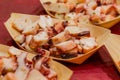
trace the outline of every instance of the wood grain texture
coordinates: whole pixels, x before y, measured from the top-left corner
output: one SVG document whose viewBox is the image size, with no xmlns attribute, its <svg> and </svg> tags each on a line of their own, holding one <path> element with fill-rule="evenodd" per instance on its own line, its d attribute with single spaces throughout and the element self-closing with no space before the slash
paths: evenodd
<svg viewBox="0 0 120 80">
<path fill-rule="evenodd" d="M 119 46 L 120 42 L 120 35 L 112 34 L 111 33 L 109 38 L 105 43 L 105 45 L 107 49 L 109 52 L 109 53 L 113 60 L 115 65 L 120 73 L 120 44 Z"/>
<path fill-rule="evenodd" d="M 84 54 L 81 54 L 76 57 L 68 59 L 57 58 L 53 57 L 52 58 L 56 60 L 68 62 L 72 63 L 81 64 L 82 63 L 95 53 L 103 44 L 109 36 L 107 34 L 111 33 L 110 32 L 110 30 L 104 28 L 89 24 L 78 24 L 81 26 L 89 28 L 90 30 L 91 35 L 96 38 L 96 40 L 98 44 L 98 46 L 90 51 Z M 33 22 L 39 19 L 39 16 L 26 14 L 16 13 L 12 13 L 10 18 L 5 22 L 5 26 L 8 31 L 13 39 L 14 41 L 16 36 L 22 34 L 20 33 L 12 27 L 12 22 L 14 22 L 14 20 L 20 17 L 24 17 L 25 16 L 30 18 Z M 25 50 L 22 46 L 18 43 L 16 42 L 21 49 Z M 28 50 L 26 50 L 26 51 L 30 51 Z"/>
</svg>

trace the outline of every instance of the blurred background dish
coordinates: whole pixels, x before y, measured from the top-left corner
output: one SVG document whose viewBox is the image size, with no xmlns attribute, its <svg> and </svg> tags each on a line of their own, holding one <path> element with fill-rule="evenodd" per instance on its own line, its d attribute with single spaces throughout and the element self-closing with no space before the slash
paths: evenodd
<svg viewBox="0 0 120 80">
<path fill-rule="evenodd" d="M 73 0 L 75 1 L 67 0 L 58 0 L 60 1 L 54 0 L 40 0 L 40 1 L 42 4 L 47 13 L 51 16 L 56 18 L 68 20 L 76 20 L 80 23 L 88 23 L 92 24 L 91 23 L 96 25 L 101 26 L 105 28 L 109 28 L 113 26 L 120 21 L 120 4 L 119 6 L 120 1 L 118 0 L 108 0 L 110 1 L 104 0 L 105 1 L 101 0 Z"/>
</svg>

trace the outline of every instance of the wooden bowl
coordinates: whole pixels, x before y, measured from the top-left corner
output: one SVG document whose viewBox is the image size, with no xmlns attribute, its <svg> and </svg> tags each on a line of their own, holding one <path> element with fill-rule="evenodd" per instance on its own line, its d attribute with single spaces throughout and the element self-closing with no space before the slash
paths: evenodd
<svg viewBox="0 0 120 80">
<path fill-rule="evenodd" d="M 103 22 L 95 23 L 93 23 L 89 22 L 91 24 L 92 24 L 106 28 L 110 28 L 119 22 L 120 22 L 120 15 L 117 16 L 117 17 L 111 20 Z M 40 0 L 40 2 L 47 13 L 51 16 L 55 18 L 56 18 L 54 14 L 53 14 L 49 11 L 48 11 L 47 7 L 42 3 L 49 1 L 53 3 L 58 3 L 56 1 L 58 0 Z M 116 0 L 116 3 L 119 5 L 120 4 L 120 0 Z M 77 0 L 79 2 L 84 3 L 84 0 Z M 74 4 L 76 0 L 74 2 L 73 0 L 73 4 Z M 87 22 L 87 23 L 88 23 L 88 22 Z"/>
<path fill-rule="evenodd" d="M 58 74 L 58 80 L 70 80 L 71 77 L 73 72 L 69 69 L 63 65 L 51 59 L 50 63 L 50 67 Z M 10 54 L 8 52 L 9 46 L 7 46 L 0 44 L 0 57 L 10 57 Z M 29 54 L 28 58 L 32 59 L 30 58 L 36 56 L 34 55 L 36 54 L 27 53 Z M 24 51 L 18 49 L 19 51 L 26 52 Z M 2 55 L 1 56 L 1 54 L 2 54 Z M 4 55 L 3 56 L 3 54 L 4 54 Z"/>
<path fill-rule="evenodd" d="M 82 63 L 92 55 L 101 47 L 108 37 L 108 35 L 110 32 L 110 30 L 100 27 L 94 26 L 96 25 L 84 24 L 78 24 L 85 27 L 86 27 L 90 29 L 91 36 L 94 36 L 95 37 L 98 44 L 98 46 L 92 50 L 84 54 L 81 54 L 76 57 L 68 59 L 64 59 L 52 57 L 53 59 L 62 61 L 69 62 L 73 63 L 80 64 Z M 31 15 L 24 14 L 12 13 L 10 18 L 5 22 L 5 26 L 8 31 L 13 39 L 14 40 L 15 40 L 15 36 L 19 35 L 20 33 L 12 27 L 12 23 L 15 19 L 20 17 L 27 16 L 33 21 L 37 20 L 38 18 L 39 20 L 39 16 Z M 25 50 L 24 48 L 20 46 L 20 44 L 16 42 L 20 48 L 24 49 Z M 26 51 L 28 51 L 27 49 Z"/>
</svg>

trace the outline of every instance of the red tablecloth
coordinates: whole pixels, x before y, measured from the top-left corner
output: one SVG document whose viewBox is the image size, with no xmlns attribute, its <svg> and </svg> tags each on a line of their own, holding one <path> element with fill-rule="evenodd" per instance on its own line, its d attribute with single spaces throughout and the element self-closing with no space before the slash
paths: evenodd
<svg viewBox="0 0 120 80">
<path fill-rule="evenodd" d="M 113 64 L 113 63 L 110 57 L 108 52 L 106 51 L 105 47 L 102 47 L 102 48 L 87 60 L 82 64 L 81 65 L 77 65 L 68 63 L 62 63 L 64 64 L 70 68 L 70 69 L 74 71 L 74 73 L 71 79 L 72 80 L 120 80 L 120 75 L 117 70 Z M 44 13 L 44 11 L 40 5 L 39 0 L 0 0 L 0 44 L 11 45 L 15 45 L 14 41 L 12 39 L 6 30 L 3 23 L 7 20 L 12 12 L 22 13 L 33 14 L 34 14 L 38 15 Z M 112 33 L 120 34 L 120 23 L 117 24 L 113 27 L 111 29 Z"/>
</svg>

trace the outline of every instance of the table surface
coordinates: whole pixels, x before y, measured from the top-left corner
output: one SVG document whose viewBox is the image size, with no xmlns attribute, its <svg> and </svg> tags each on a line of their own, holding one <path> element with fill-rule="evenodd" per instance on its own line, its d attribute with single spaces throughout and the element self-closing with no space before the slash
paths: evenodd
<svg viewBox="0 0 120 80">
<path fill-rule="evenodd" d="M 70 68 L 70 69 L 74 71 L 74 75 L 73 73 L 71 80 L 120 80 L 120 75 L 113 63 L 113 62 L 106 49 L 104 45 L 102 48 L 98 50 L 98 51 L 82 64 L 78 65 L 69 63 L 62 63 L 65 65 Z M 20 13 L 33 14 L 37 15 L 44 14 L 45 12 L 41 6 L 41 3 L 40 5 L 39 0 L 0 0 L 0 44 L 10 45 L 8 46 L 14 45 L 14 46 L 16 45 L 14 41 L 12 39 L 7 31 L 4 26 L 4 22 L 9 18 L 11 13 L 13 12 Z M 111 28 L 110 29 L 112 33 L 119 34 L 120 36 L 120 23 L 117 24 Z"/>
</svg>

